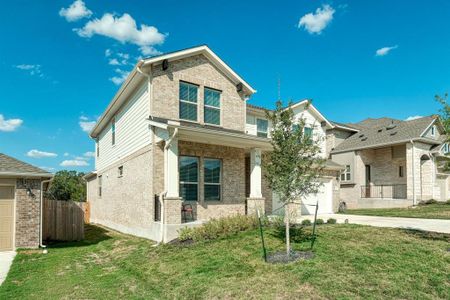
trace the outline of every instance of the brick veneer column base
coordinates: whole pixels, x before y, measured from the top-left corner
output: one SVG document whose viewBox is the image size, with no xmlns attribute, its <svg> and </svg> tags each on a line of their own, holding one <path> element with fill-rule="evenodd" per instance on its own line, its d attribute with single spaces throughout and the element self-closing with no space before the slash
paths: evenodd
<svg viewBox="0 0 450 300">
<path fill-rule="evenodd" d="M 261 197 L 262 198 L 254 198 L 250 197 L 246 199 L 247 201 L 247 215 L 256 215 L 257 208 L 259 210 L 261 214 L 265 214 L 265 198 Z"/>
<path fill-rule="evenodd" d="M 181 224 L 182 220 L 181 215 L 182 197 L 167 197 L 165 198 L 164 199 L 164 210 L 165 214 L 164 223 L 167 224 Z"/>
</svg>

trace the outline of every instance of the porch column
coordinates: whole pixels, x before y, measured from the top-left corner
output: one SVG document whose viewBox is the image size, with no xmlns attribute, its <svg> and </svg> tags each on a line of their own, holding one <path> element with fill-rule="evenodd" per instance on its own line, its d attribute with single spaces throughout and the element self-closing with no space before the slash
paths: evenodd
<svg viewBox="0 0 450 300">
<path fill-rule="evenodd" d="M 264 204 L 265 200 L 262 196 L 262 171 L 261 167 L 262 157 L 261 149 L 257 148 L 252 148 L 250 154 L 250 195 L 247 199 L 247 211 L 248 215 L 256 213 L 257 208 L 261 213 L 265 213 Z"/>
<path fill-rule="evenodd" d="M 171 143 L 165 147 L 165 172 L 164 176 L 165 180 L 165 187 L 167 192 L 164 198 L 164 224 L 181 224 L 181 208 L 182 200 L 179 195 L 179 177 L 178 154 L 178 140 L 176 136 L 172 136 L 172 140 L 167 140 L 166 143 Z"/>
</svg>

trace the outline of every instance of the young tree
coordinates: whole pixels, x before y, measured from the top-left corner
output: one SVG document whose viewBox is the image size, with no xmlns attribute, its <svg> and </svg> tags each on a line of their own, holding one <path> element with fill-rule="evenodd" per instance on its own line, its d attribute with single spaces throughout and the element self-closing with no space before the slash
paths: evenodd
<svg viewBox="0 0 450 300">
<path fill-rule="evenodd" d="M 438 95 L 435 96 L 436 101 L 438 101 L 442 106 L 441 110 L 440 111 L 440 119 L 442 124 L 444 128 L 445 134 L 447 135 L 447 139 L 444 141 L 448 143 L 450 142 L 450 106 L 447 101 L 448 97 L 448 96 L 447 92 L 443 97 Z M 444 167 L 446 171 L 450 171 L 450 162 L 446 162 Z"/>
<path fill-rule="evenodd" d="M 313 194 L 317 193 L 321 185 L 318 178 L 323 168 L 325 160 L 319 156 L 320 150 L 319 141 L 311 136 L 311 130 L 305 130 L 305 120 L 301 118 L 297 120 L 294 119 L 294 113 L 289 102 L 288 108 L 283 108 L 281 101 L 277 101 L 275 111 L 266 113 L 268 118 L 272 122 L 271 137 L 271 143 L 273 147 L 273 151 L 269 153 L 267 159 L 262 163 L 266 171 L 265 175 L 272 190 L 276 192 L 285 206 L 286 240 L 286 247 L 287 255 L 290 255 L 290 237 L 289 233 L 290 221 L 290 204 L 297 200 L 301 199 L 308 194 Z"/>
<path fill-rule="evenodd" d="M 86 184 L 83 178 L 84 173 L 80 172 L 63 170 L 56 173 L 49 188 L 46 195 L 52 199 L 61 200 L 86 201 Z"/>
</svg>

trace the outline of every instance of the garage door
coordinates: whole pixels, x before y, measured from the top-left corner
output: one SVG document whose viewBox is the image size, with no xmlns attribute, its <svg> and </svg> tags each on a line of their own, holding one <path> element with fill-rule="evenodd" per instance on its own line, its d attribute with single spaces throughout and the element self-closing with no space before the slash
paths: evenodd
<svg viewBox="0 0 450 300">
<path fill-rule="evenodd" d="M 13 227 L 14 217 L 14 187 L 0 187 L 0 251 L 13 250 L 13 233 L 14 225 Z"/>
<path fill-rule="evenodd" d="M 333 213 L 332 197 L 333 193 L 332 188 L 332 179 L 321 179 L 322 185 L 319 192 L 314 195 L 310 195 L 303 199 L 300 209 L 302 215 L 310 215 L 315 213 L 315 206 L 318 200 L 319 206 L 318 214 L 326 214 Z M 283 204 L 279 200 L 278 196 L 275 192 L 273 195 L 273 214 L 278 215 L 284 215 L 284 211 Z"/>
</svg>

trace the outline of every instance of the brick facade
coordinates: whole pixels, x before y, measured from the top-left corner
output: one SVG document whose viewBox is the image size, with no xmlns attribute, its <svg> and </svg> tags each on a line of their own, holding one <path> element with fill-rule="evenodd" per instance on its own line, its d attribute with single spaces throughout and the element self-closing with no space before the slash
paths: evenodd
<svg viewBox="0 0 450 300">
<path fill-rule="evenodd" d="M 39 247 L 40 241 L 40 215 L 41 183 L 41 179 L 23 179 L 21 178 L 16 180 L 16 217 L 15 224 L 16 222 L 15 235 L 15 246 L 19 248 L 35 248 Z M 30 195 L 27 193 L 29 188 L 31 191 Z"/>
</svg>

